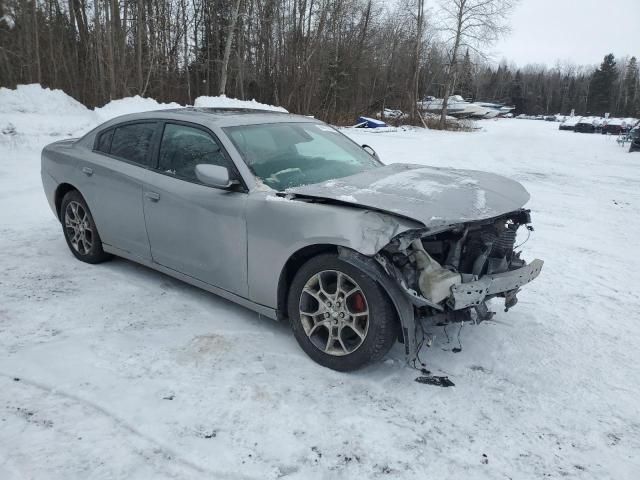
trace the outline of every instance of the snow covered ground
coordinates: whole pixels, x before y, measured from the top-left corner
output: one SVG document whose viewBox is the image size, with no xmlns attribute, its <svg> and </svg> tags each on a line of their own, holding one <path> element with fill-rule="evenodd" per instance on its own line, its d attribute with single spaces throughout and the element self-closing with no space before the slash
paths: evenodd
<svg viewBox="0 0 640 480">
<path fill-rule="evenodd" d="M 356 141 L 373 146 L 384 160 L 488 170 L 520 180 L 530 192 L 535 230 L 525 248 L 525 257 L 545 259 L 543 274 L 520 294 L 520 303 L 507 314 L 495 303 L 496 319 L 476 326 L 465 325 L 459 335 L 463 350 L 456 354 L 458 327 L 437 328 L 435 343 L 422 354 L 432 373 L 449 375 L 456 387 L 443 389 L 413 382 L 419 373 L 404 365 L 401 347 L 394 348 L 386 361 L 356 373 L 342 374 L 318 367 L 299 349 L 288 328 L 176 280 L 123 260 L 92 266 L 75 261 L 40 189 L 39 152 L 43 144 L 93 127 L 96 117 L 61 96 L 58 104 L 17 112 L 0 93 L 0 131 L 14 131 L 0 134 L 0 479 L 162 479 L 276 479 L 421 478 L 516 479 L 563 478 L 632 480 L 640 477 L 640 304 L 634 282 L 639 273 L 640 154 L 628 154 L 606 136 L 559 132 L 555 123 L 520 120 L 482 121 L 479 133 L 455 133 L 412 130 L 377 133 L 345 129 Z"/>
</svg>

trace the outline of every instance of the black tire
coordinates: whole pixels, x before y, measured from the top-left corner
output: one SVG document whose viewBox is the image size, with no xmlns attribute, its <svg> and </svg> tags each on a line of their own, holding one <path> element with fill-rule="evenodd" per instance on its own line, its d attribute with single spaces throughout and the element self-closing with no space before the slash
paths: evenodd
<svg viewBox="0 0 640 480">
<path fill-rule="evenodd" d="M 390 350 L 397 338 L 397 319 L 396 312 L 386 294 L 379 285 L 365 273 L 353 265 L 342 260 L 336 254 L 321 254 L 309 260 L 298 270 L 290 286 L 288 298 L 288 316 L 295 337 L 301 347 L 313 360 L 321 365 L 337 371 L 352 371 L 379 360 Z M 366 301 L 368 326 L 364 337 L 354 351 L 337 355 L 327 353 L 314 344 L 305 331 L 300 311 L 301 296 L 307 282 L 320 272 L 341 273 L 346 275 L 348 280 L 353 280 L 360 289 Z M 345 307 L 348 302 L 345 298 L 343 303 Z M 345 346 L 341 340 L 337 344 Z M 340 326 L 340 336 L 343 330 Z"/>
<path fill-rule="evenodd" d="M 72 253 L 77 259 L 90 264 L 97 264 L 109 260 L 113 256 L 103 251 L 102 242 L 89 208 L 81 194 L 76 190 L 72 190 L 65 194 L 62 200 L 60 210 L 60 219 L 62 226 L 64 236 L 68 246 Z M 73 227 L 67 225 L 67 212 L 69 208 L 69 217 L 73 216 L 72 211 L 74 206 L 78 210 L 78 206 L 80 207 L 79 212 L 79 216 L 83 218 L 84 223 L 87 227 L 84 232 L 86 243 L 84 240 L 76 241 L 74 247 L 74 231 Z"/>
</svg>

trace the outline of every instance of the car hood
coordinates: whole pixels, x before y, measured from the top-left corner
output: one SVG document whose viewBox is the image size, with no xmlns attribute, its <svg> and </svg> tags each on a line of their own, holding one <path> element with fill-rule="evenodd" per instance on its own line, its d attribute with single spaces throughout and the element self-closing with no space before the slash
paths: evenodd
<svg viewBox="0 0 640 480">
<path fill-rule="evenodd" d="M 383 211 L 415 220 L 430 228 L 491 218 L 514 211 L 524 206 L 531 196 L 520 183 L 495 174 L 479 171 L 444 168 L 407 164 L 392 164 L 346 177 L 327 181 L 320 183 L 286 189 L 288 195 L 334 200 L 340 202 Z"/>
</svg>

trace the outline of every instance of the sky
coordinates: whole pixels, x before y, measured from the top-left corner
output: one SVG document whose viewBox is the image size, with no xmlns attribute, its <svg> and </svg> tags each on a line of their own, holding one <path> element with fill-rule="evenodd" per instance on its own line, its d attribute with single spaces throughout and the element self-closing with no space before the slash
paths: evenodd
<svg viewBox="0 0 640 480">
<path fill-rule="evenodd" d="M 504 58 L 521 66 L 530 63 L 538 63 L 553 66 L 559 61 L 567 61 L 579 65 L 595 65 L 601 62 L 605 54 L 612 52 L 617 57 L 634 55 L 640 58 L 640 0 L 519 0 L 510 17 L 511 33 L 494 45 L 492 55 L 494 60 L 499 61 Z"/>
</svg>

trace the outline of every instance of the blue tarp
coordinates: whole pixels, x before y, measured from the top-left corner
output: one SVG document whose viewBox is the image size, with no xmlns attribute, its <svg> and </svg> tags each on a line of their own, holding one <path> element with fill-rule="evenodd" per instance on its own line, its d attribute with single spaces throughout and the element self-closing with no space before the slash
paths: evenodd
<svg viewBox="0 0 640 480">
<path fill-rule="evenodd" d="M 357 118 L 357 127 L 362 128 L 372 128 L 389 127 L 386 123 L 380 120 L 362 116 Z"/>
</svg>

